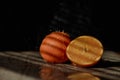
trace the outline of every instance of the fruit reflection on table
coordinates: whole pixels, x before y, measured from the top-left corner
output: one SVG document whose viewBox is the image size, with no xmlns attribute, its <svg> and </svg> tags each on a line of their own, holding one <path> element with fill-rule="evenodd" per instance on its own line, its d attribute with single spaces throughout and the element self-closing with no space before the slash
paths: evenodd
<svg viewBox="0 0 120 80">
<path fill-rule="evenodd" d="M 64 72 L 62 71 L 53 67 L 42 66 L 40 72 L 39 70 L 40 78 L 43 80 L 100 80 L 100 78 L 91 74 L 92 73 L 80 72 L 68 72 L 70 73 Z"/>
</svg>

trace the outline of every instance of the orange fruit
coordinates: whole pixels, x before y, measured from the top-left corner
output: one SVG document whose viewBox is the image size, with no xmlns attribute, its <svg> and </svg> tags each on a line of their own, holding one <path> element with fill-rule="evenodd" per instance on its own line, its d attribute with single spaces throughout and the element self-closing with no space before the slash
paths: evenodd
<svg viewBox="0 0 120 80">
<path fill-rule="evenodd" d="M 103 46 L 101 42 L 96 38 L 92 36 L 80 36 L 76 38 L 70 42 L 66 50 L 67 58 L 68 56 L 69 60 L 73 62 L 73 64 L 83 67 L 89 67 L 94 65 L 100 60 L 103 53 Z"/>
<path fill-rule="evenodd" d="M 57 32 L 53 32 L 47 35 L 46 35 L 41 44 L 40 49 L 40 53 L 44 60 L 48 62 L 55 63 L 62 63 L 67 61 L 68 59 L 66 55 L 66 49 L 68 45 L 70 42 L 70 38 L 68 34 L 64 32 L 59 32 L 55 31 Z"/>
</svg>

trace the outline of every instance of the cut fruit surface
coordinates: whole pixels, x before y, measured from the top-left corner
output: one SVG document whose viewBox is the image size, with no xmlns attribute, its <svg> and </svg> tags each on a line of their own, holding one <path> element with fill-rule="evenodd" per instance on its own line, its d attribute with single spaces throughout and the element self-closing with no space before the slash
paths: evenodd
<svg viewBox="0 0 120 80">
<path fill-rule="evenodd" d="M 73 62 L 73 64 L 78 65 L 83 67 L 87 67 L 95 65 L 101 58 L 101 57 L 103 53 L 103 46 L 101 42 L 96 38 L 92 36 L 80 36 L 71 41 L 66 50 L 67 56 L 69 59 L 69 60 Z"/>
</svg>

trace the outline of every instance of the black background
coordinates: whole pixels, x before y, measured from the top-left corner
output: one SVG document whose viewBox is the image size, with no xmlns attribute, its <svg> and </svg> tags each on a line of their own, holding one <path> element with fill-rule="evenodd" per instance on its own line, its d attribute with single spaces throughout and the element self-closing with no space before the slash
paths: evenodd
<svg viewBox="0 0 120 80">
<path fill-rule="evenodd" d="M 3 2 L 0 9 L 0 22 L 0 50 L 38 50 L 41 42 L 45 35 L 50 32 L 49 26 L 50 22 L 53 18 L 55 12 L 58 7 L 58 2 L 59 4 L 60 0 L 54 0 L 50 1 L 45 0 L 43 1 L 36 2 L 34 1 L 24 2 L 20 1 L 14 2 Z M 92 1 L 92 8 L 93 22 L 94 26 L 96 26 L 101 27 L 102 31 L 102 34 L 100 35 L 100 39 L 102 42 L 105 48 L 105 49 L 116 50 L 114 51 L 119 51 L 120 40 L 119 38 L 120 30 L 118 29 L 119 27 L 119 9 L 117 2 L 112 2 L 99 1 L 101 2 Z M 62 1 L 64 0 L 61 0 Z"/>
</svg>

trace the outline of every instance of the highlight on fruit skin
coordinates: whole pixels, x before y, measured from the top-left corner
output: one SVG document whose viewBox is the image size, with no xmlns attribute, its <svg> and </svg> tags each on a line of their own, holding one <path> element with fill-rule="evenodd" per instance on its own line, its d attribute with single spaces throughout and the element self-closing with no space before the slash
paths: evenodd
<svg viewBox="0 0 120 80">
<path fill-rule="evenodd" d="M 66 49 L 71 40 L 70 41 L 70 37 L 69 34 L 65 33 L 66 32 L 55 31 L 53 32 L 49 33 L 51 34 L 46 35 L 42 42 L 40 46 L 40 54 L 45 61 L 47 62 L 54 63 L 62 63 L 68 61 L 68 59 L 66 55 Z"/>
<path fill-rule="evenodd" d="M 80 36 L 72 40 L 69 44 L 66 50 L 67 58 L 68 56 L 69 60 L 74 64 L 72 65 L 83 67 L 89 67 L 93 66 L 101 59 L 103 52 L 103 46 L 101 42 L 96 38 L 92 36 L 82 35 L 84 36 Z"/>
</svg>

